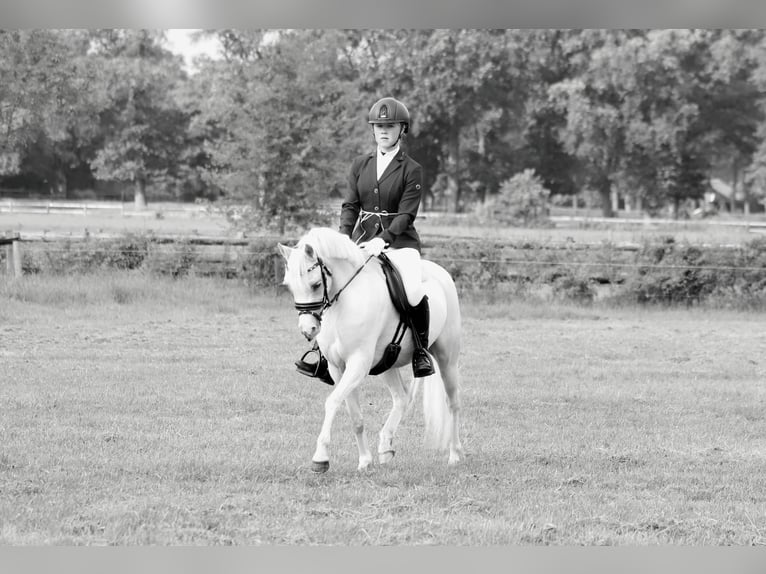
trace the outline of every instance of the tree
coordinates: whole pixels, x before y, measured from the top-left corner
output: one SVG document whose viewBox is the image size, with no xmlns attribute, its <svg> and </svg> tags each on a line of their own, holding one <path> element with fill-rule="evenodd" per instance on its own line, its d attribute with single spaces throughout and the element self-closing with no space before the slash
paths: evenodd
<svg viewBox="0 0 766 574">
<path fill-rule="evenodd" d="M 605 218 L 615 215 L 611 200 L 612 189 L 625 152 L 627 119 L 621 106 L 627 93 L 627 87 L 622 84 L 624 71 L 617 62 L 616 56 L 629 37 L 643 34 L 627 31 L 613 31 L 593 30 L 583 32 L 567 39 L 565 49 L 576 73 L 550 86 L 549 96 L 555 109 L 564 115 L 566 122 L 559 130 L 559 136 L 567 152 L 577 157 L 584 170 L 587 184 L 598 192 Z"/>
<path fill-rule="evenodd" d="M 533 169 L 542 180 L 546 188 L 556 195 L 574 195 L 579 191 L 577 182 L 580 169 L 578 159 L 566 150 L 559 134 L 566 124 L 566 114 L 549 99 L 549 88 L 572 75 L 573 64 L 567 49 L 569 42 L 580 32 L 572 30 L 543 29 L 528 31 L 524 34 L 520 48 L 523 54 L 522 75 L 526 90 L 525 107 L 521 115 L 524 127 L 524 144 L 519 153 L 522 167 Z"/>
<path fill-rule="evenodd" d="M 259 31 L 243 32 L 225 31 L 225 43 L 234 47 L 227 52 L 228 64 L 211 64 L 202 70 L 199 80 L 211 88 L 194 123 L 208 134 L 204 148 L 210 160 L 204 171 L 206 180 L 222 191 L 228 211 L 240 225 L 251 228 L 272 228 L 283 234 L 289 224 L 305 225 L 318 222 L 326 202 L 345 182 L 353 148 L 358 148 L 357 134 L 364 123 L 351 115 L 358 113 L 357 94 L 353 80 L 354 74 L 340 54 L 343 41 L 340 35 L 309 31 L 295 31 L 266 35 Z"/>
<path fill-rule="evenodd" d="M 145 30 L 100 30 L 94 37 L 99 66 L 103 75 L 102 94 L 104 105 L 100 113 L 103 142 L 90 163 L 98 179 L 131 182 L 134 186 L 134 200 L 136 208 L 145 208 L 147 203 L 147 186 L 152 185 L 168 185 L 177 174 L 186 141 L 188 118 L 176 100 L 176 92 L 184 77 L 180 60 L 161 46 L 162 33 Z"/>
<path fill-rule="evenodd" d="M 626 182 L 631 182 L 636 196 L 651 206 L 672 201 L 676 209 L 684 198 L 701 198 L 704 190 L 702 183 L 710 167 L 705 110 L 700 104 L 701 64 L 707 52 L 707 38 L 705 31 L 685 30 L 585 31 L 575 40 L 575 58 L 579 61 L 576 75 L 553 85 L 550 90 L 551 99 L 566 115 L 567 123 L 559 133 L 566 150 L 576 156 L 584 168 L 588 183 L 599 192 L 604 216 L 614 216 L 613 192 Z"/>
<path fill-rule="evenodd" d="M 86 32 L 79 30 L 20 30 L 0 32 L 0 76 L 4 77 L 0 90 L 0 131 L 4 134 L 0 141 L 0 176 L 18 174 L 28 182 L 33 180 L 47 184 L 52 194 L 67 195 L 70 176 L 85 167 L 97 132 L 97 117 L 92 88 L 95 82 L 95 72 L 87 55 L 88 37 Z"/>
<path fill-rule="evenodd" d="M 760 107 L 759 121 L 756 135 L 757 147 L 753 154 L 752 159 L 746 170 L 745 181 L 748 194 L 759 200 L 766 209 L 766 100 L 762 99 L 758 102 Z M 762 39 L 753 49 L 753 53 L 759 63 L 753 70 L 752 79 L 755 86 L 762 93 L 766 93 L 766 40 Z"/>
<path fill-rule="evenodd" d="M 435 180 L 443 181 L 439 203 L 448 211 L 459 211 L 464 203 L 474 198 L 464 196 L 469 189 L 468 182 L 477 190 L 499 182 L 504 177 L 510 176 L 511 170 L 498 179 L 495 174 L 482 169 L 488 156 L 508 151 L 508 128 L 517 120 L 520 100 L 513 81 L 516 64 L 516 32 L 508 30 L 398 30 L 364 32 L 359 41 L 362 89 L 370 91 L 371 98 L 391 95 L 406 102 L 413 117 L 411 145 L 413 155 L 424 165 L 426 175 L 425 188 L 431 188 Z M 496 146 L 490 144 L 503 139 L 506 145 Z M 466 161 L 469 152 L 473 156 L 470 168 Z M 471 171 L 471 167 L 478 165 L 480 169 Z"/>
<path fill-rule="evenodd" d="M 710 164 L 732 182 L 733 191 L 743 191 L 745 196 L 744 207 L 746 214 L 749 209 L 750 171 L 749 166 L 754 160 L 754 155 L 763 139 L 759 129 L 765 118 L 763 104 L 764 85 L 759 79 L 766 53 L 766 33 L 762 30 L 715 30 L 706 32 L 707 47 L 706 56 L 699 66 L 703 68 L 699 89 L 699 98 L 701 129 L 704 133 Z M 734 192 L 731 197 L 730 211 L 734 211 Z"/>
</svg>

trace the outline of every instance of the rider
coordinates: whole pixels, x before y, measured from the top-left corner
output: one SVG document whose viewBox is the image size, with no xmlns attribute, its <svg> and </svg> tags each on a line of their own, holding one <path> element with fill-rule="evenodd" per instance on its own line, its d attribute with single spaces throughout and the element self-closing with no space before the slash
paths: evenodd
<svg viewBox="0 0 766 574">
<path fill-rule="evenodd" d="M 417 215 L 422 196 L 422 166 L 400 149 L 410 125 L 410 114 L 405 105 L 392 97 L 384 97 L 376 102 L 369 111 L 368 118 L 376 145 L 376 151 L 358 156 L 353 160 L 348 180 L 349 186 L 341 208 L 339 230 L 361 245 L 369 255 L 378 255 L 387 247 L 386 253 L 399 270 L 408 296 L 415 348 L 412 361 L 413 371 L 416 378 L 434 374 L 432 360 L 427 351 L 430 318 L 428 300 L 423 288 L 420 253 L 421 242 L 413 223 Z"/>
<path fill-rule="evenodd" d="M 430 316 L 428 301 L 423 289 L 420 253 L 422 244 L 413 224 L 419 208 L 422 192 L 422 167 L 399 147 L 409 129 L 410 115 L 405 105 L 392 97 L 386 97 L 377 101 L 369 111 L 368 118 L 377 148 L 375 152 L 358 156 L 353 160 L 348 180 L 349 186 L 341 208 L 339 230 L 361 245 L 369 255 L 377 256 L 387 247 L 386 254 L 399 270 L 408 298 L 410 320 L 414 330 L 413 339 L 415 347 L 412 360 L 413 371 L 416 378 L 434 374 L 432 359 L 427 351 Z M 304 357 L 316 351 L 316 346 L 295 363 L 300 373 L 320 378 L 325 383 L 333 385 L 326 362 L 321 356 L 316 363 L 307 362 Z"/>
</svg>

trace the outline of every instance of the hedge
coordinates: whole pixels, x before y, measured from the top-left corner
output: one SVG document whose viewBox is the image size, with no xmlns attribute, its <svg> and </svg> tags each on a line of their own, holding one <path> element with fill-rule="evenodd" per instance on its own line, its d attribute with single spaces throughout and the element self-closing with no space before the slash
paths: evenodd
<svg viewBox="0 0 766 574">
<path fill-rule="evenodd" d="M 607 242 L 593 245 L 432 237 L 424 240 L 423 256 L 444 266 L 451 274 L 461 292 L 500 293 L 586 302 L 604 298 L 642 304 L 694 304 L 716 302 L 726 305 L 756 307 L 766 306 L 766 237 L 759 237 L 739 246 L 712 246 L 678 242 L 669 236 L 635 245 L 618 245 Z M 240 279 L 254 286 L 274 286 L 281 282 L 281 263 L 276 248 L 277 242 L 294 245 L 295 237 L 264 237 L 243 239 L 226 245 L 217 245 L 192 238 L 172 241 L 151 236 L 131 234 L 112 239 L 63 240 L 52 242 L 24 242 L 22 267 L 25 273 L 67 274 L 95 272 L 105 269 L 137 270 L 180 277 L 190 274 L 220 276 Z M 4 270 L 4 250 L 0 250 L 0 264 Z"/>
</svg>

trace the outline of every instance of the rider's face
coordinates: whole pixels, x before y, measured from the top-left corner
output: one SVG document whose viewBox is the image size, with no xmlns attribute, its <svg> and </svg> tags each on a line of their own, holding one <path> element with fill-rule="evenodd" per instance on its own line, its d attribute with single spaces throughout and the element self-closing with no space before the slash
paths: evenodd
<svg viewBox="0 0 766 574">
<path fill-rule="evenodd" d="M 374 124 L 373 128 L 375 140 L 377 144 L 384 152 L 393 149 L 398 142 L 401 128 L 401 124 L 397 123 L 388 123 L 386 124 Z"/>
</svg>

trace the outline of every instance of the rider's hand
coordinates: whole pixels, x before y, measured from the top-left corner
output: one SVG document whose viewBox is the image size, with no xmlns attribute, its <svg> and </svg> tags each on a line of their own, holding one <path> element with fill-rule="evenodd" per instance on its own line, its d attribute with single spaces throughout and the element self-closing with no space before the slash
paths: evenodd
<svg viewBox="0 0 766 574">
<path fill-rule="evenodd" d="M 385 247 L 385 242 L 381 237 L 376 237 L 367 242 L 361 244 L 361 247 L 371 256 L 377 256 L 382 252 Z"/>
</svg>

